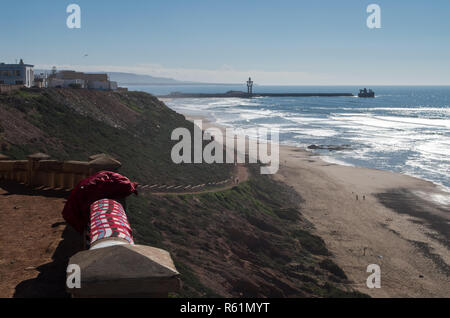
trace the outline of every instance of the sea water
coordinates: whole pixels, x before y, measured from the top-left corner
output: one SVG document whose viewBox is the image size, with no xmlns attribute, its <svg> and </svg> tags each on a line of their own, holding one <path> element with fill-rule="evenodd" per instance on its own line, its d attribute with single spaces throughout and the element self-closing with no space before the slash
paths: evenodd
<svg viewBox="0 0 450 318">
<path fill-rule="evenodd" d="M 171 99 L 165 103 L 177 112 L 193 115 L 205 115 L 220 124 L 237 128 L 248 128 L 255 127 L 278 128 L 280 132 L 280 140 L 282 144 L 306 147 L 312 145 L 330 145 L 337 146 L 348 145 L 348 149 L 341 151 L 314 150 L 323 156 L 325 160 L 343 164 L 394 171 L 426 179 L 450 189 L 450 87 L 388 86 L 370 86 L 376 93 L 376 98 L 339 97 L 263 97 L 250 99 L 226 98 Z M 167 94 L 171 92 L 208 93 L 221 93 L 231 90 L 246 90 L 246 86 L 220 85 L 179 85 L 175 86 L 150 86 L 128 87 L 132 90 L 141 90 L 157 95 Z M 253 93 L 324 92 L 339 92 L 356 94 L 361 87 L 341 86 L 254 86 Z"/>
</svg>

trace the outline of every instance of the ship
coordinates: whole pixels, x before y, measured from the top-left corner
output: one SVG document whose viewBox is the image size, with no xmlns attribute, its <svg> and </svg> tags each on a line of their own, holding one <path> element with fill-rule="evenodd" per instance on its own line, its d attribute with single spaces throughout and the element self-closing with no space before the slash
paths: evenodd
<svg viewBox="0 0 450 318">
<path fill-rule="evenodd" d="M 363 98 L 374 98 L 375 96 L 374 90 L 373 92 L 372 89 L 367 90 L 365 87 L 364 89 L 360 89 L 360 91 L 358 95 L 358 97 Z"/>
</svg>

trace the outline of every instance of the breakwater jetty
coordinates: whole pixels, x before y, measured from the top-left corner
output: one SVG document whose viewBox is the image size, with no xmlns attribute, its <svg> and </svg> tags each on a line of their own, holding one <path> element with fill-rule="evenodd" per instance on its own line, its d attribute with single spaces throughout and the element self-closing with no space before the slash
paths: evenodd
<svg viewBox="0 0 450 318">
<path fill-rule="evenodd" d="M 232 90 L 225 93 L 189 93 L 173 92 L 167 95 L 161 95 L 156 97 L 161 98 L 243 98 L 266 97 L 351 97 L 355 96 L 351 93 L 253 93 L 253 82 L 250 76 L 246 83 L 247 87 L 247 92 L 241 91 L 236 91 Z"/>
<path fill-rule="evenodd" d="M 351 97 L 355 96 L 351 93 L 248 93 L 240 91 L 231 91 L 224 93 L 184 93 L 174 92 L 167 95 L 162 95 L 156 97 L 160 98 L 244 98 L 267 97 Z"/>
</svg>

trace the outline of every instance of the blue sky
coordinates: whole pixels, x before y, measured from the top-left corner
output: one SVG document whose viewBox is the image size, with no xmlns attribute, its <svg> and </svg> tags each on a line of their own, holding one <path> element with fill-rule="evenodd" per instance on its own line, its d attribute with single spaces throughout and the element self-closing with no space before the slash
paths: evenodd
<svg viewBox="0 0 450 318">
<path fill-rule="evenodd" d="M 2 32 L 0 44 L 0 62 L 14 62 L 18 57 L 39 67 L 55 66 L 86 71 L 123 71 L 197 81 L 237 83 L 251 75 L 258 84 L 341 85 L 345 84 L 366 85 L 372 84 L 399 85 L 405 84 L 450 85 L 450 0 L 381 1 L 333 0 L 324 1 L 278 0 L 221 0 L 131 0 L 127 1 L 85 0 L 0 0 L 0 28 Z M 66 8 L 71 2 L 81 6 L 82 29 L 68 29 Z M 366 8 L 371 2 L 381 6 L 382 29 L 368 29 Z"/>
</svg>

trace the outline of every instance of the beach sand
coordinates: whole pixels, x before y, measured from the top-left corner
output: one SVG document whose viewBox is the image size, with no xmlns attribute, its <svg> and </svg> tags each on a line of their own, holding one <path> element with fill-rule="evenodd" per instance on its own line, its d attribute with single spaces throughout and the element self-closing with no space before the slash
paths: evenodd
<svg viewBox="0 0 450 318">
<path fill-rule="evenodd" d="M 340 165 L 323 161 L 318 155 L 297 147 L 280 146 L 280 168 L 275 178 L 293 187 L 304 200 L 300 211 L 315 227 L 316 234 L 323 238 L 334 257 L 335 262 L 344 270 L 356 289 L 373 297 L 450 297 L 450 261 L 449 230 L 450 206 L 438 201 L 449 198 L 449 193 L 444 192 L 431 182 L 393 172 Z M 369 289 L 365 283 L 370 273 L 366 272 L 368 264 L 378 264 L 381 269 L 381 288 Z M 213 126 L 224 129 L 202 117 L 186 116 L 187 120 L 203 119 L 203 129 Z"/>
</svg>

